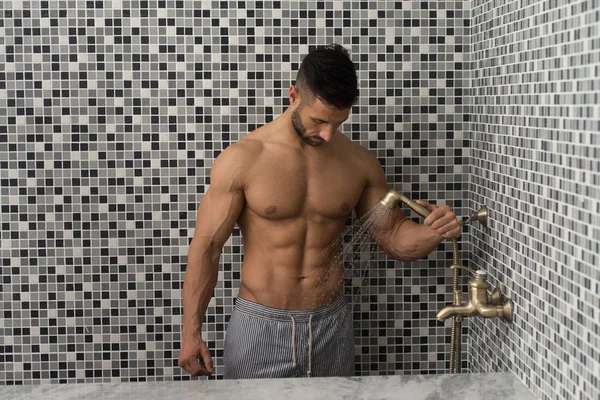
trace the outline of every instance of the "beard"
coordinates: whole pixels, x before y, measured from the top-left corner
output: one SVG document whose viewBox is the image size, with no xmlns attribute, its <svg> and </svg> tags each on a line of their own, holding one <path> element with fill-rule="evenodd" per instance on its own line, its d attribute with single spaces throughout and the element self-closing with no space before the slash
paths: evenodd
<svg viewBox="0 0 600 400">
<path fill-rule="evenodd" d="M 320 146 L 325 143 L 320 137 L 312 137 L 308 135 L 305 128 L 302 123 L 300 115 L 300 106 L 293 111 L 291 120 L 293 127 L 297 134 L 299 138 L 307 144 L 311 146 L 316 147 Z"/>
</svg>

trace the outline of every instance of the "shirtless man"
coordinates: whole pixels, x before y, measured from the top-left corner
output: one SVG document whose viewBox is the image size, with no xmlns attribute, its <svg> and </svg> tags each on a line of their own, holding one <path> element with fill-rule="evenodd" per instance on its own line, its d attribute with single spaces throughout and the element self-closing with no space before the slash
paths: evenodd
<svg viewBox="0 0 600 400">
<path fill-rule="evenodd" d="M 354 209 L 358 218 L 376 206 L 388 190 L 383 170 L 376 157 L 366 149 L 345 137 L 338 129 L 348 116 L 358 94 L 355 67 L 344 48 L 334 44 L 311 52 L 302 62 L 295 84 L 289 88 L 290 106 L 282 115 L 230 146 L 217 157 L 211 171 L 210 187 L 199 206 L 194 236 L 190 245 L 183 289 L 184 317 L 179 365 L 193 376 L 213 374 L 213 364 L 209 350 L 201 336 L 202 322 L 216 283 L 221 250 L 237 222 L 244 239 L 244 257 L 239 295 L 227 329 L 224 350 L 224 378 L 266 378 L 308 376 L 348 376 L 354 373 L 354 348 L 351 309 L 342 296 L 343 266 L 339 258 L 330 257 L 324 263 L 323 254 L 342 232 Z M 401 261 L 413 261 L 427 256 L 446 238 L 457 237 L 461 230 L 455 214 L 448 206 L 439 207 L 423 202 L 418 202 L 433 212 L 421 225 L 407 219 L 398 209 L 377 243 L 392 257 Z"/>
</svg>

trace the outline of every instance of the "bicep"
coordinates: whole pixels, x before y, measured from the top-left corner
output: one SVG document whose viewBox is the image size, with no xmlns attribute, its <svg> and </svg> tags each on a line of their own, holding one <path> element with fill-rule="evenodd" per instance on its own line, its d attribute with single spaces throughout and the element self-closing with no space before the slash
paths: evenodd
<svg viewBox="0 0 600 400">
<path fill-rule="evenodd" d="M 379 202 L 384 197 L 388 190 L 386 179 L 382 167 L 376 159 L 372 161 L 367 171 L 368 173 L 361 197 L 357 205 L 356 210 L 357 217 L 360 219 L 364 218 L 368 213 L 377 214 L 377 207 L 386 207 Z M 390 212 L 382 213 L 386 220 L 384 221 L 377 221 L 377 226 L 385 231 L 390 231 L 406 218 L 400 209 L 397 208 Z"/>
<path fill-rule="evenodd" d="M 244 190 L 243 166 L 241 161 L 240 150 L 228 149 L 218 157 L 213 166 L 210 177 L 211 183 L 198 208 L 194 237 L 192 241 L 193 246 L 209 247 L 220 250 L 231 234 L 244 206 L 245 201 Z"/>
<path fill-rule="evenodd" d="M 363 169 L 365 172 L 365 184 L 359 201 L 356 208 L 357 217 L 361 218 L 379 204 L 380 200 L 386 194 L 388 189 L 385 175 L 382 166 L 374 155 L 369 154 L 363 165 Z"/>
<path fill-rule="evenodd" d="M 225 243 L 231 234 L 244 205 L 244 198 L 242 190 L 224 190 L 218 187 L 210 187 L 201 202 L 197 212 L 196 223 L 193 241 L 198 245 L 208 246 L 220 249 Z"/>
</svg>

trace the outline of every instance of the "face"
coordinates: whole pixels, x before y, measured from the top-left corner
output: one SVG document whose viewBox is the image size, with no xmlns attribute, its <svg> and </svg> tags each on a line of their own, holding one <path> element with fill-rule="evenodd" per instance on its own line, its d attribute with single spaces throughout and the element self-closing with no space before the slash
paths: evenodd
<svg viewBox="0 0 600 400">
<path fill-rule="evenodd" d="M 318 98 L 302 99 L 298 96 L 291 100 L 295 108 L 292 114 L 292 124 L 298 136 L 307 144 L 314 147 L 322 146 L 325 143 L 330 142 L 341 124 L 349 117 L 350 109 L 340 110 L 335 108 L 331 108 L 322 103 Z"/>
</svg>

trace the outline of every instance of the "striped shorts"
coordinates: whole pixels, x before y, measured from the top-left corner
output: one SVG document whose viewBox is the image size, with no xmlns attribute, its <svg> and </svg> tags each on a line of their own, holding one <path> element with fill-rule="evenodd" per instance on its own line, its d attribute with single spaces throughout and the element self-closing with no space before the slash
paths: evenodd
<svg viewBox="0 0 600 400">
<path fill-rule="evenodd" d="M 269 307 L 238 297 L 226 333 L 224 347 L 224 379 L 250 379 L 296 377 L 352 376 L 354 372 L 354 342 L 351 307 L 341 294 L 336 299 L 326 306 L 308 310 L 288 310 Z"/>
</svg>

